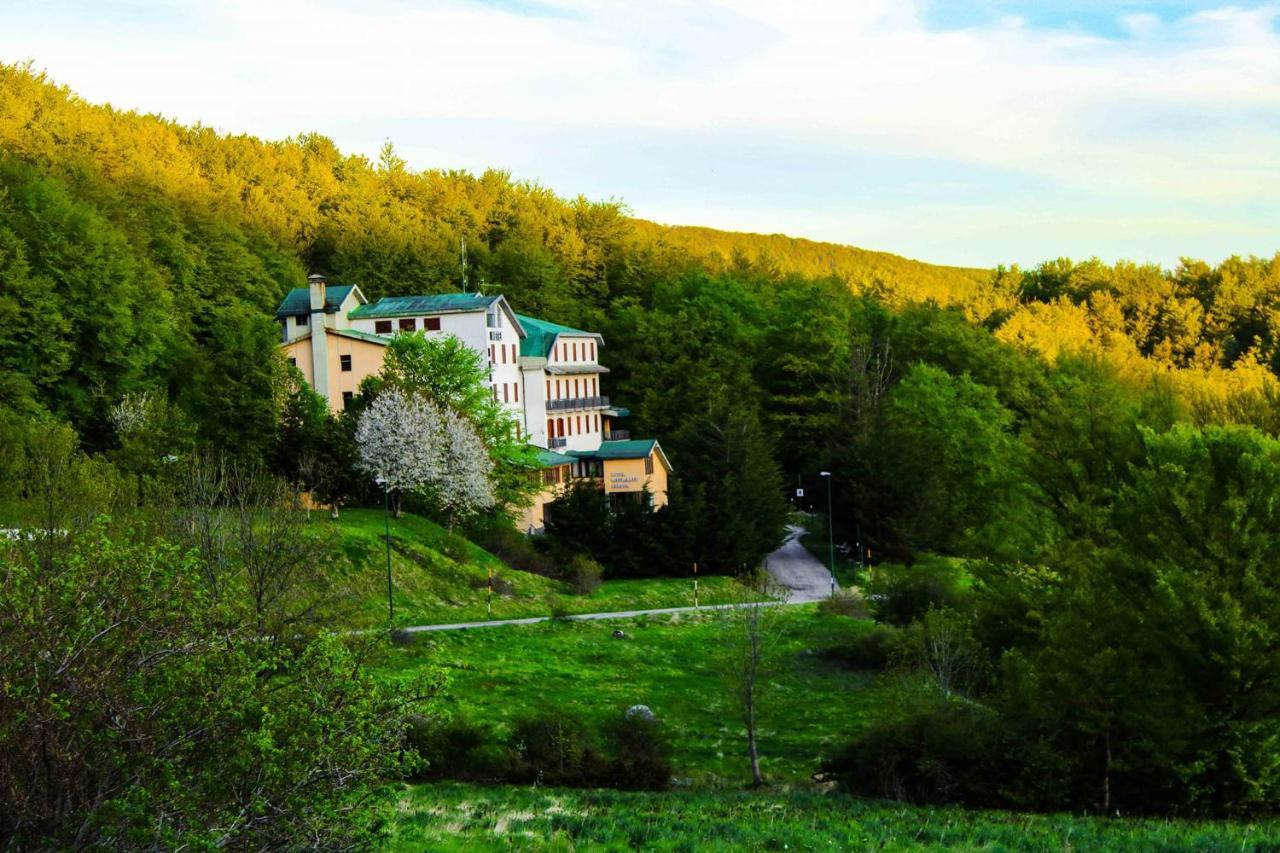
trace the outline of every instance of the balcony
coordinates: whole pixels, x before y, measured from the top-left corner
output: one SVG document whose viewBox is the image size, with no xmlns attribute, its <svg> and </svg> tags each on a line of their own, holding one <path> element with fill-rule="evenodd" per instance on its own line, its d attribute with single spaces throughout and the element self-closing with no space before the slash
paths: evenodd
<svg viewBox="0 0 1280 853">
<path fill-rule="evenodd" d="M 630 440 L 631 436 L 630 432 L 626 430 L 618 430 L 614 431 L 608 431 L 604 433 L 603 441 L 623 441 Z"/>
<path fill-rule="evenodd" d="M 608 395 L 551 400 L 546 401 L 546 411 L 551 412 L 579 411 L 587 409 L 604 408 L 610 405 Z"/>
<path fill-rule="evenodd" d="M 549 449 L 562 448 L 567 446 L 567 437 L 550 437 L 548 440 L 548 445 Z"/>
</svg>

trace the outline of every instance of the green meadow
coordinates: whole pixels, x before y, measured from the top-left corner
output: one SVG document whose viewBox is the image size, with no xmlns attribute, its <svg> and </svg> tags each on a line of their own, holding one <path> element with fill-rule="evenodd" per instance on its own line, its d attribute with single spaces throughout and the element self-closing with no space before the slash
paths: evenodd
<svg viewBox="0 0 1280 853">
<path fill-rule="evenodd" d="M 1048 815 L 915 807 L 807 790 L 642 793 L 444 784 L 409 787 L 401 798 L 388 849 L 395 851 L 573 850 L 744 851 L 824 850 L 1141 851 L 1257 851 L 1280 849 L 1280 824 L 1190 822 Z"/>
</svg>

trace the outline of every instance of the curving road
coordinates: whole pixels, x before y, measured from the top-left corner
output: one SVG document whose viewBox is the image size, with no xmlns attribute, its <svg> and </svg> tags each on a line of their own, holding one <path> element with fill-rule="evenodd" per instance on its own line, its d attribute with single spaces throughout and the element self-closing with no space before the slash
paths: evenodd
<svg viewBox="0 0 1280 853">
<path fill-rule="evenodd" d="M 767 568 L 776 581 L 787 590 L 786 600 L 770 604 L 801 604 L 826 599 L 831 593 L 831 575 L 826 567 L 809 553 L 799 541 L 803 528 L 790 526 L 785 543 L 767 557 Z M 734 609 L 753 605 L 747 604 L 722 604 L 697 607 L 676 607 L 580 614 L 563 617 L 568 621 L 586 621 L 633 618 L 641 616 Z M 410 633 L 463 630 L 477 628 L 535 624 L 553 620 L 552 616 L 542 616 L 457 623 L 409 626 L 398 629 Z"/>
<path fill-rule="evenodd" d="M 787 538 L 784 544 L 766 557 L 766 565 L 770 573 L 779 584 L 787 589 L 787 603 L 798 603 L 819 601 L 830 597 L 833 588 L 831 573 L 826 566 L 812 555 L 800 542 L 800 536 L 805 532 L 803 528 L 789 525 Z"/>
</svg>

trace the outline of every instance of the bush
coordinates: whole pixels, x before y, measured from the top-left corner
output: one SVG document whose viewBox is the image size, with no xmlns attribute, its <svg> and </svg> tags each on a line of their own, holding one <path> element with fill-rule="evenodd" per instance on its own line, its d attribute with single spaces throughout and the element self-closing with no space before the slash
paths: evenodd
<svg viewBox="0 0 1280 853">
<path fill-rule="evenodd" d="M 547 577 L 558 577 L 557 563 L 535 544 L 529 537 L 510 526 L 488 523 L 471 531 L 471 539 L 475 544 L 496 556 L 512 568 Z"/>
<path fill-rule="evenodd" d="M 499 741 L 491 728 L 458 718 L 444 719 L 416 716 L 411 722 L 406 739 L 407 744 L 423 761 L 411 778 L 415 781 L 451 780 L 495 783 L 510 780 L 515 762 L 515 756 L 509 746 Z"/>
<path fill-rule="evenodd" d="M 608 764 L 603 784 L 623 790 L 658 790 L 668 787 L 672 775 L 670 742 L 660 721 L 639 716 L 627 717 L 624 713 L 606 724 L 604 732 L 611 759 Z"/>
<path fill-rule="evenodd" d="M 562 712 L 522 720 L 514 726 L 511 742 L 518 758 L 510 781 L 576 787 L 590 787 L 607 777 L 606 760 L 600 749 L 594 733 L 577 717 Z"/>
<path fill-rule="evenodd" d="M 886 669 L 900 657 L 903 638 L 901 629 L 887 625 L 875 625 L 872 629 L 860 634 L 848 643 L 832 650 L 831 655 L 847 665 L 861 669 L 878 670 Z"/>
<path fill-rule="evenodd" d="M 598 562 L 584 555 L 576 555 L 569 564 L 568 582 L 577 594 L 586 595 L 598 589 L 602 581 L 603 570 Z"/>
<path fill-rule="evenodd" d="M 859 591 L 852 589 L 839 589 L 834 595 L 819 602 L 818 611 L 825 615 L 835 615 L 861 619 L 870 617 L 864 598 Z"/>
<path fill-rule="evenodd" d="M 894 799 L 923 804 L 953 803 L 974 806 L 989 806 L 999 804 L 999 787 L 1009 768 L 999 766 L 1003 755 L 998 718 L 991 710 L 972 702 L 945 698 L 931 688 L 916 692 L 901 706 L 871 726 L 834 758 L 824 763 L 823 769 L 835 775 L 850 791 L 863 796 Z"/>
<path fill-rule="evenodd" d="M 882 566 L 877 568 L 867 587 L 868 596 L 873 614 L 878 621 L 901 626 L 909 624 L 922 616 L 932 608 L 957 608 L 965 594 L 960 585 L 960 573 L 952 564 L 939 560 L 927 560 L 908 566 Z"/>
</svg>

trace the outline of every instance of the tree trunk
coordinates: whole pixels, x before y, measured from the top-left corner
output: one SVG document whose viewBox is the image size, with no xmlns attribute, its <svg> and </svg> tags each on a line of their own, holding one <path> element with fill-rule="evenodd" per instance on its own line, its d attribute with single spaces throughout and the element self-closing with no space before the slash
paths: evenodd
<svg viewBox="0 0 1280 853">
<path fill-rule="evenodd" d="M 1104 732 L 1104 763 L 1102 789 L 1102 813 L 1105 815 L 1110 813 L 1111 795 L 1110 777 L 1112 761 L 1111 736 L 1109 725 Z"/>
<path fill-rule="evenodd" d="M 752 776 L 752 784 L 756 787 L 764 785 L 764 779 L 760 767 L 756 733 L 756 727 L 753 702 L 749 701 L 748 707 L 747 722 L 748 747 Z"/>
</svg>

